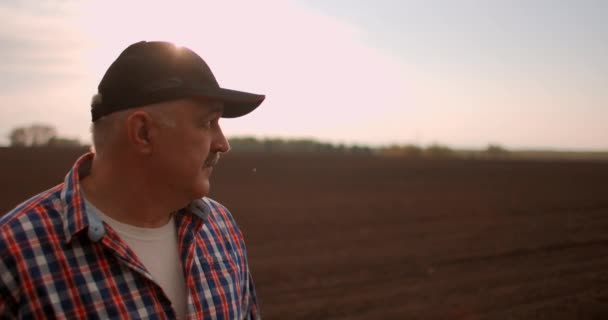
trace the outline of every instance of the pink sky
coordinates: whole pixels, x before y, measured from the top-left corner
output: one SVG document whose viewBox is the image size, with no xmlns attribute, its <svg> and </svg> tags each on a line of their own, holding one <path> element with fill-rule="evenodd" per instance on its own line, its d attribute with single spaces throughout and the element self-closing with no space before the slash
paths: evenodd
<svg viewBox="0 0 608 320">
<path fill-rule="evenodd" d="M 43 122 L 55 125 L 62 134 L 88 141 L 90 118 L 88 104 L 105 69 L 126 45 L 141 40 L 170 40 L 195 50 L 208 62 L 223 87 L 267 94 L 267 101 L 250 116 L 222 121 L 227 135 L 252 135 L 260 137 L 303 137 L 335 142 L 380 144 L 401 143 L 429 144 L 442 143 L 457 147 L 485 147 L 489 142 L 515 148 L 608 149 L 608 131 L 603 123 L 608 119 L 608 108 L 583 108 L 587 104 L 608 106 L 606 94 L 576 86 L 565 77 L 553 77 L 540 69 L 518 70 L 512 66 L 491 67 L 484 65 L 431 64 L 404 57 L 398 52 L 369 44 L 374 34 L 364 26 L 291 1 L 265 1 L 186 1 L 163 5 L 148 1 L 92 1 L 85 4 L 67 2 L 60 5 L 50 1 L 34 10 L 32 6 L 0 6 L 0 16 L 16 39 L 33 45 L 15 49 L 13 64 L 0 65 L 4 77 L 19 77 L 28 80 L 0 92 L 0 113 L 1 135 L 5 135 L 12 127 L 33 122 Z"/>
</svg>

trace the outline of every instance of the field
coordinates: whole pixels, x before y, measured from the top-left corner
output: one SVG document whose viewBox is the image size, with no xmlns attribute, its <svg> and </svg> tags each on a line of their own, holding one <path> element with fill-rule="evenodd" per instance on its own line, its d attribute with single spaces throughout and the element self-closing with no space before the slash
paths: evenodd
<svg viewBox="0 0 608 320">
<path fill-rule="evenodd" d="M 563 161 L 415 160 L 349 155 L 235 153 L 226 156 L 215 170 L 211 196 L 230 208 L 245 234 L 249 257 L 265 319 L 608 319 L 608 161 Z M 68 149 L 0 149 L 0 170 L 1 178 L 0 211 L 5 212 L 25 198 L 59 182 L 82 150 Z"/>
</svg>

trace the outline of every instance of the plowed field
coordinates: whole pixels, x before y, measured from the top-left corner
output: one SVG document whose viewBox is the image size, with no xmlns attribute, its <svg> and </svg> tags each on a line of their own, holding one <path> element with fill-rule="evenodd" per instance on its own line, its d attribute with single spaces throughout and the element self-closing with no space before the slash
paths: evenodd
<svg viewBox="0 0 608 320">
<path fill-rule="evenodd" d="M 413 160 L 350 155 L 294 154 L 247 154 L 234 152 L 223 159 L 215 170 L 211 196 L 228 206 L 239 223 L 247 241 L 248 253 L 265 319 L 608 319 L 608 162 L 440 160 Z M 5 212 L 26 198 L 61 181 L 72 163 L 83 150 L 67 149 L 0 149 L 0 212 Z"/>
</svg>

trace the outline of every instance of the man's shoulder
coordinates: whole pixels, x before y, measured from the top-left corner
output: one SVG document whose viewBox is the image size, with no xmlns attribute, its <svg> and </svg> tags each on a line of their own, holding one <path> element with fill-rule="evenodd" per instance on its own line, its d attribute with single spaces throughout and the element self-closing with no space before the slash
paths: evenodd
<svg viewBox="0 0 608 320">
<path fill-rule="evenodd" d="M 218 201 L 214 199 L 207 197 L 205 197 L 200 200 L 204 201 L 212 210 L 221 210 L 228 211 L 228 209 L 222 204 Z"/>
<path fill-rule="evenodd" d="M 205 198 L 200 199 L 206 204 L 209 209 L 209 216 L 210 218 L 226 220 L 226 219 L 230 220 L 234 220 L 231 213 L 228 208 L 218 201 L 208 197 L 203 197 Z"/>
<path fill-rule="evenodd" d="M 36 232 L 36 228 L 53 225 L 52 218 L 58 218 L 61 208 L 60 194 L 63 186 L 64 185 L 60 184 L 56 186 L 40 193 L 21 203 L 0 218 L 0 239 L 5 240 L 9 236 L 17 241 L 28 233 Z"/>
<path fill-rule="evenodd" d="M 239 227 L 236 221 L 231 213 L 228 208 L 218 201 L 207 197 L 202 199 L 209 209 L 209 213 L 207 219 L 210 223 L 215 225 L 224 231 L 228 231 L 238 233 L 240 233 Z"/>
</svg>

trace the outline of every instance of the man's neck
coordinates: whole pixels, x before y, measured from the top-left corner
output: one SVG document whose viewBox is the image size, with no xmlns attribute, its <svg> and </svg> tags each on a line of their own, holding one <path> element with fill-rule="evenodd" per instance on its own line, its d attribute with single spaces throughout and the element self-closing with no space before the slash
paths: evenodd
<svg viewBox="0 0 608 320">
<path fill-rule="evenodd" d="M 82 189 L 87 200 L 109 217 L 123 223 L 145 228 L 156 228 L 164 225 L 170 220 L 171 216 L 179 207 L 163 201 L 167 197 L 151 186 L 146 185 L 142 170 L 135 167 L 128 170 L 117 169 L 125 166 L 116 166 L 99 160 L 95 157 L 93 161 L 89 175 L 81 180 Z"/>
</svg>

